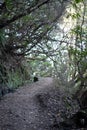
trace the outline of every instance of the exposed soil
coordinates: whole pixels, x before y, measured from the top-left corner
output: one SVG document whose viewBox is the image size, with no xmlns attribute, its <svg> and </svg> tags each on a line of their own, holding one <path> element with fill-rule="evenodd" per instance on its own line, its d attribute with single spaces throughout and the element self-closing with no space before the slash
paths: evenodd
<svg viewBox="0 0 87 130">
<path fill-rule="evenodd" d="M 72 105 L 71 102 L 70 94 L 68 97 L 68 93 L 64 94 L 64 90 L 60 88 L 62 87 L 61 86 L 57 87 L 56 86 L 53 80 L 54 79 L 47 77 L 49 78 L 43 78 L 37 82 L 33 83 L 29 85 L 24 86 L 16 90 L 16 92 L 5 95 L 0 102 L 0 130 L 60 130 L 57 125 L 58 123 L 63 121 L 66 117 L 70 117 L 72 113 L 75 113 L 79 109 L 75 102 L 72 102 Z M 61 129 L 64 130 L 66 129 Z M 66 101 L 67 99 L 67 103 Z"/>
</svg>

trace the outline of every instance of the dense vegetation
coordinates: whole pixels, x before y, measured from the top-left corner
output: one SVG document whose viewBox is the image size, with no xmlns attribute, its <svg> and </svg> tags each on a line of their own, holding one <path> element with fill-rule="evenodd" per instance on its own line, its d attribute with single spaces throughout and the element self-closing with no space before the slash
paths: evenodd
<svg viewBox="0 0 87 130">
<path fill-rule="evenodd" d="M 13 92 L 15 89 L 24 84 L 38 81 L 38 77 L 51 77 L 55 78 L 55 84 L 60 87 L 61 85 L 62 94 L 69 92 L 69 96 L 63 100 L 67 106 L 66 108 L 72 107 L 72 109 L 74 105 L 73 102 L 73 97 L 79 101 L 79 106 L 80 110 L 73 116 L 72 116 L 60 123 L 60 125 L 64 126 L 69 125 L 67 122 L 72 123 L 71 119 L 74 120 L 76 124 L 79 128 L 83 128 L 83 126 L 87 127 L 87 0 L 13 0 L 1 0 L 0 3 L 0 98 L 5 94 L 9 92 Z M 70 105 L 71 102 L 73 104 L 71 107 Z M 68 91 L 62 91 L 66 89 Z M 40 94 L 39 100 L 41 96 Z M 56 123 L 56 117 L 55 120 Z"/>
<path fill-rule="evenodd" d="M 52 76 L 57 78 L 60 82 L 66 86 L 69 84 L 70 89 L 74 88 L 73 90 L 83 91 L 84 87 L 86 90 L 87 82 L 86 80 L 87 76 L 87 29 L 86 25 L 87 19 L 87 9 L 86 4 L 87 4 L 86 0 L 75 0 L 71 1 L 65 0 L 42 0 L 44 1 L 38 0 L 22 0 L 17 1 L 9 0 L 0 1 L 0 89 L 9 88 L 10 90 L 18 87 L 26 82 L 31 82 L 34 74 L 35 74 L 41 77 L 44 76 Z"/>
</svg>

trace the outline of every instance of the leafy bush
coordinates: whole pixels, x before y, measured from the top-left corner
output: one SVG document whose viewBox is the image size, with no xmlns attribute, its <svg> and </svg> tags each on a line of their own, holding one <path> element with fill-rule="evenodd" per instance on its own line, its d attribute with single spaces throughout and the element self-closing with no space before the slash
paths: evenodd
<svg viewBox="0 0 87 130">
<path fill-rule="evenodd" d="M 16 89 L 17 88 L 24 83 L 23 76 L 20 71 L 16 70 L 15 72 L 8 72 L 8 80 L 7 84 L 8 88 L 12 89 Z"/>
</svg>

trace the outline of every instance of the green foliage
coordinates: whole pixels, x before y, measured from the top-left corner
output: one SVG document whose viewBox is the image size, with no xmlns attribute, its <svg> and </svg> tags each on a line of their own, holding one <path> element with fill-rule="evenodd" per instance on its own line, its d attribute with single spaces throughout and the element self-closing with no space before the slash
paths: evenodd
<svg viewBox="0 0 87 130">
<path fill-rule="evenodd" d="M 13 0 L 5 0 L 6 6 L 7 9 L 10 10 L 13 8 Z"/>
<path fill-rule="evenodd" d="M 12 89 L 16 89 L 17 88 L 24 83 L 24 81 L 23 77 L 20 72 L 21 71 L 16 70 L 15 72 L 8 72 L 7 77 L 8 75 L 8 79 L 7 84 L 8 88 Z"/>
<path fill-rule="evenodd" d="M 76 3 L 79 3 L 83 1 L 84 0 L 75 0 Z"/>
<path fill-rule="evenodd" d="M 40 60 L 42 61 L 36 60 L 29 62 L 30 68 L 32 68 L 30 71 L 30 72 L 32 76 L 35 72 L 36 75 L 41 77 L 52 76 L 52 68 L 53 70 L 52 65 L 48 59 L 47 60 L 45 56 L 45 60 Z M 42 55 L 41 58 L 44 58 Z"/>
<path fill-rule="evenodd" d="M 17 1 L 9 0 L 5 0 L 6 6 L 5 4 L 6 7 L 1 10 L 0 19 L 0 28 L 5 27 L 0 32 L 0 47 L 3 46 L 0 50 L 0 58 L 2 58 L 2 65 L 0 69 L 2 70 L 3 66 L 7 67 L 6 68 L 6 74 L 5 76 L 3 71 L 0 75 L 9 88 L 16 88 L 22 84 L 27 80 L 31 80 L 30 79 L 35 71 L 40 76 L 52 76 L 53 71 L 55 71 L 54 74 L 55 75 L 59 78 L 60 77 L 62 82 L 63 81 L 68 81 L 69 74 L 73 73 L 69 71 L 68 54 L 67 52 L 66 43 L 67 39 L 66 37 L 69 37 L 64 34 L 62 29 L 53 32 L 50 31 L 52 30 L 54 25 L 58 26 L 57 19 L 58 21 L 59 16 L 61 16 L 62 12 L 65 8 L 63 8 L 62 4 L 65 0 L 60 3 L 58 2 L 60 1 L 53 1 L 48 4 L 43 5 L 39 8 L 35 9 L 39 3 L 43 2 L 44 1 L 39 1 L 33 0 L 29 1 L 27 0 Z M 85 67 L 86 69 L 85 60 L 87 55 L 86 46 L 87 41 L 86 37 L 87 31 L 85 27 L 84 32 L 82 27 L 81 24 L 77 24 L 71 31 L 70 36 L 74 34 L 74 40 L 76 37 L 76 43 L 72 45 L 71 44 L 72 48 L 68 48 L 68 52 L 72 58 L 73 65 L 72 63 L 72 71 L 74 67 L 74 70 L 76 60 L 79 61 L 82 68 L 80 70 Z M 77 11 L 73 13 L 71 10 L 67 16 L 67 18 L 71 17 L 73 21 L 74 20 L 76 20 L 83 21 L 79 19 L 83 16 L 82 15 L 80 9 L 78 12 L 78 7 L 80 3 L 84 0 L 74 0 L 72 5 L 72 7 Z M 23 60 L 25 57 L 25 61 L 29 58 L 28 64 L 22 65 L 21 60 Z M 58 38 L 58 42 L 51 40 L 53 39 L 53 35 Z M 83 50 L 81 50 L 81 45 L 83 48 Z M 17 64 L 19 61 L 19 68 Z M 61 35 L 65 35 L 62 38 Z M 66 45 L 65 46 L 61 43 L 66 44 Z M 59 11 L 59 15 L 58 17 L 58 13 Z M 58 33 L 60 33 L 59 37 Z M 73 39 L 73 43 L 75 42 Z M 69 43 L 71 42 L 70 40 Z"/>
<path fill-rule="evenodd" d="M 80 17 L 80 13 L 79 12 L 75 13 L 77 12 L 73 13 L 69 13 L 66 17 L 67 18 L 71 17 L 73 20 Z"/>
<path fill-rule="evenodd" d="M 81 30 L 81 26 L 80 25 L 76 25 L 72 30 L 71 28 L 71 33 L 77 35 L 75 34 L 80 34 L 78 35 L 82 34 Z"/>
<path fill-rule="evenodd" d="M 4 66 L 2 65 L 4 64 L 0 64 L 0 84 L 5 84 L 7 79 L 6 74 L 6 70 Z"/>
<path fill-rule="evenodd" d="M 6 43 L 6 38 L 5 37 L 4 30 L 0 30 L 0 47 L 3 46 L 4 47 Z"/>
</svg>

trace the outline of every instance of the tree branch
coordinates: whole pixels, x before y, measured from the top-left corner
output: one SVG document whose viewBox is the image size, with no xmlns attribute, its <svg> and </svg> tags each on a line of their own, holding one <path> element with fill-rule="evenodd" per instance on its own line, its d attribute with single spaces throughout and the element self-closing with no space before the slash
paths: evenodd
<svg viewBox="0 0 87 130">
<path fill-rule="evenodd" d="M 0 29 L 1 29 L 7 26 L 17 20 L 23 17 L 24 16 L 28 15 L 32 12 L 39 8 L 50 1 L 51 0 L 45 0 L 45 1 L 40 3 L 34 7 L 28 8 L 24 13 L 17 15 L 16 15 L 12 18 L 11 19 L 6 21 L 2 23 L 0 23 Z"/>
</svg>

